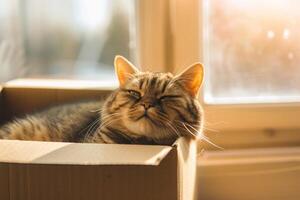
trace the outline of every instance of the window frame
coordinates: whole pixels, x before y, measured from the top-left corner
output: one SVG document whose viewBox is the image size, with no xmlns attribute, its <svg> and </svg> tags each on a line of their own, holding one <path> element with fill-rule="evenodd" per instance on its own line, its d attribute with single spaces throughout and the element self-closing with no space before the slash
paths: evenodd
<svg viewBox="0 0 300 200">
<path fill-rule="evenodd" d="M 203 106 L 204 110 L 206 125 L 205 134 L 214 137 L 218 134 L 224 135 L 224 142 L 220 141 L 220 146 L 228 144 L 228 140 L 225 139 L 227 133 L 232 135 L 233 133 L 238 135 L 242 133 L 248 133 L 247 137 L 248 143 L 245 140 L 243 146 L 249 146 L 256 139 L 250 139 L 257 136 L 253 133 L 262 134 L 267 134 L 271 133 L 280 137 L 283 132 L 287 138 L 291 138 L 289 142 L 285 141 L 285 145 L 300 143 L 300 134 L 296 135 L 292 132 L 300 130 L 300 103 L 281 103 L 231 104 L 207 104 L 204 100 L 203 96 L 204 92 L 203 86 L 202 91 L 199 98 Z M 204 0 L 178 1 L 169 1 L 170 17 L 170 30 L 172 37 L 172 45 L 166 48 L 172 49 L 172 56 L 166 59 L 172 59 L 168 62 L 173 64 L 166 69 L 174 73 L 178 73 L 186 67 L 195 62 L 202 62 L 205 66 L 204 51 L 204 10 Z M 264 142 L 266 143 L 270 142 L 270 138 L 266 138 Z M 249 135 L 254 134 L 253 137 L 248 137 Z"/>
</svg>

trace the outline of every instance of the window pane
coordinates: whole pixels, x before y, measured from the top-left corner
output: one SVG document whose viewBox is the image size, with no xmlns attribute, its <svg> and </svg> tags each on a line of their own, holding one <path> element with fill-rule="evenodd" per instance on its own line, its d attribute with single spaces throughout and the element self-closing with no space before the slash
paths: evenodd
<svg viewBox="0 0 300 200">
<path fill-rule="evenodd" d="M 111 81 L 115 80 L 113 68 L 113 60 L 115 55 L 120 54 L 131 59 L 134 63 L 135 57 L 135 25 L 133 21 L 134 0 L 36 0 L 0 0 L 0 82 L 9 79 L 19 77 L 47 77 L 79 79 L 93 79 L 105 81 Z"/>
<path fill-rule="evenodd" d="M 205 92 L 205 101 L 209 103 L 255 103 L 288 102 L 300 102 L 300 1 L 294 0 L 208 0 L 205 3 L 205 61 L 207 65 L 207 76 Z"/>
</svg>

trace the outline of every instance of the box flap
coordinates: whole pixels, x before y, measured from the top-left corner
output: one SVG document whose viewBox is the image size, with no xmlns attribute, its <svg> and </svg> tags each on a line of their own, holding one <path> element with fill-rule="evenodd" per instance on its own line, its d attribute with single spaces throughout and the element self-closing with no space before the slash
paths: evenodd
<svg viewBox="0 0 300 200">
<path fill-rule="evenodd" d="M 2 121 L 7 121 L 17 116 L 21 116 L 26 113 L 30 113 L 35 112 L 53 105 L 96 99 L 100 100 L 106 98 L 110 94 L 112 90 L 107 87 L 100 82 L 96 81 L 88 81 L 66 80 L 51 80 L 29 79 L 16 79 L 18 80 L 13 80 L 6 83 L 3 86 L 2 96 L 0 100 L 2 101 L 3 108 L 0 112 L 0 119 L 2 116 Z"/>
<path fill-rule="evenodd" d="M 147 145 L 133 145 L 99 144 L 73 143 L 53 142 L 22 141 L 14 140 L 0 140 L 0 163 L 8 163 L 43 164 L 66 164 L 89 165 L 159 165 L 162 160 L 166 157 L 172 148 L 169 146 Z"/>
<path fill-rule="evenodd" d="M 196 173 L 196 169 L 197 157 L 196 159 L 197 151 L 197 140 L 192 139 L 184 137 L 180 137 L 174 144 L 174 145 L 177 149 L 178 157 L 178 171 L 179 175 L 180 183 L 179 195 L 181 200 L 190 200 L 195 199 L 195 191 Z"/>
<path fill-rule="evenodd" d="M 116 81 L 114 80 L 110 81 L 104 80 L 106 81 L 102 81 L 96 80 L 98 81 L 82 80 L 58 79 L 36 79 L 27 78 L 23 79 L 17 79 L 6 82 L 4 86 L 6 88 L 33 88 L 31 89 L 37 88 L 58 89 L 73 89 L 78 90 L 91 89 L 112 90 L 116 88 L 118 86 Z"/>
</svg>

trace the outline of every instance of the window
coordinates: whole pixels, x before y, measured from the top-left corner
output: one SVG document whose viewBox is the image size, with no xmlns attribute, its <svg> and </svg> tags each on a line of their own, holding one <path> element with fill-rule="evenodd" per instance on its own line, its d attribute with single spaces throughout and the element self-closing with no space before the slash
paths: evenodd
<svg viewBox="0 0 300 200">
<path fill-rule="evenodd" d="M 29 0 L 25 1 L 11 0 L 0 0 L 0 71 L 0 83 L 16 77 L 58 78 L 100 80 L 114 82 L 116 81 L 113 70 L 113 60 L 115 55 L 120 54 L 125 56 L 136 63 L 136 30 L 134 6 L 135 4 L 133 0 L 93 0 L 89 1 L 81 0 Z"/>
<path fill-rule="evenodd" d="M 281 0 L 268 0 L 264 1 L 256 0 L 211 0 L 206 2 L 204 7 L 206 14 L 204 21 L 204 27 L 205 31 L 204 40 L 204 60 L 207 66 L 207 79 L 204 98 L 207 103 L 222 104 L 261 103 L 275 103 L 296 102 L 300 102 L 300 17 L 299 10 L 300 2 L 292 0 L 283 1 Z"/>
<path fill-rule="evenodd" d="M 224 148 L 236 148 L 278 146 L 300 145 L 300 125 L 299 121 L 300 115 L 300 67 L 299 22 L 300 16 L 297 9 L 300 5 L 298 1 L 267 0 L 263 1 L 253 0 L 200 0 L 202 1 L 193 0 L 189 1 L 178 1 L 170 3 L 170 30 L 172 38 L 172 46 L 168 46 L 172 51 L 170 58 L 171 70 L 176 73 L 193 62 L 202 62 L 205 66 L 205 80 L 200 99 L 203 105 L 205 114 L 205 132 L 212 142 Z M 207 148 L 215 148 L 210 145 L 206 145 Z"/>
<path fill-rule="evenodd" d="M 194 62 L 202 62 L 205 66 L 205 78 L 203 90 L 200 96 L 204 110 L 204 133 L 210 141 L 223 149 L 218 148 L 203 140 L 199 142 L 198 173 L 198 199 L 239 199 L 239 196 L 244 197 L 254 192 L 257 199 L 272 199 L 273 195 L 279 195 L 296 194 L 296 191 L 286 191 L 286 187 L 277 183 L 293 183 L 293 177 L 297 177 L 299 172 L 293 166 L 297 149 L 300 143 L 300 87 L 299 83 L 300 77 L 300 49 L 299 34 L 300 28 L 299 1 L 293 0 L 190 0 L 188 1 L 171 1 L 169 17 L 172 40 L 171 45 L 165 44 L 170 52 L 169 61 L 171 70 L 175 73 Z M 271 195 L 266 196 L 265 185 L 269 190 Z M 250 184 L 245 185 L 245 181 Z M 237 184 L 232 187 L 232 183 Z M 286 158 L 290 157 L 293 161 Z"/>
</svg>

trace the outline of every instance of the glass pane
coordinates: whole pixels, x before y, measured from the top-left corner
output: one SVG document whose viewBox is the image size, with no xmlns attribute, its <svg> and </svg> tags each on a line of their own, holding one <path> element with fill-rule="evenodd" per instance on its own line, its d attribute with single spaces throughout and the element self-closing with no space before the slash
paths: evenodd
<svg viewBox="0 0 300 200">
<path fill-rule="evenodd" d="M 115 77 L 113 69 L 113 61 L 115 55 L 120 54 L 130 59 L 135 62 L 135 25 L 132 19 L 134 19 L 134 0 L 35 0 L 0 0 L 0 82 L 17 77 L 46 77 L 78 79 L 89 79 L 107 81 L 114 81 Z"/>
<path fill-rule="evenodd" d="M 208 0 L 205 3 L 205 47 L 205 62 L 207 66 L 207 75 L 205 93 L 205 101 L 208 103 L 224 104 L 247 103 L 261 103 L 294 102 L 300 102 L 300 1 L 296 0 Z"/>
</svg>

